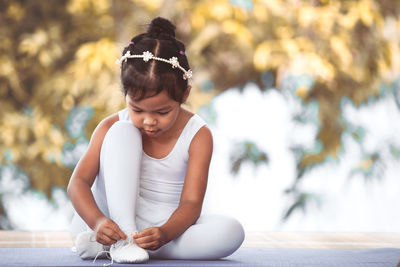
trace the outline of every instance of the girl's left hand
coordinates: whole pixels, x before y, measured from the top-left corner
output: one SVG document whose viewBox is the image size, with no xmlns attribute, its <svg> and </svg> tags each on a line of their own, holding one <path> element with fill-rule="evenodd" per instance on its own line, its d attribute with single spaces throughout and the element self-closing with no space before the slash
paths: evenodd
<svg viewBox="0 0 400 267">
<path fill-rule="evenodd" d="M 138 233 L 133 235 L 133 238 L 136 244 L 140 247 L 144 249 L 155 250 L 159 248 L 165 244 L 166 242 L 166 236 L 164 232 L 159 228 L 161 227 L 152 227 L 145 229 Z"/>
</svg>

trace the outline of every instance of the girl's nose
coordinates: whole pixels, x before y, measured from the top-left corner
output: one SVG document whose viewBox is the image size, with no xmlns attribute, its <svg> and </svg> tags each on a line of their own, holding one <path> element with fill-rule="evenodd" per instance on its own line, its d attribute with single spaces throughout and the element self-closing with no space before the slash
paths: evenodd
<svg viewBox="0 0 400 267">
<path fill-rule="evenodd" d="M 143 124 L 145 125 L 152 126 L 156 124 L 157 122 L 155 118 L 150 116 L 148 116 L 144 118 Z"/>
</svg>

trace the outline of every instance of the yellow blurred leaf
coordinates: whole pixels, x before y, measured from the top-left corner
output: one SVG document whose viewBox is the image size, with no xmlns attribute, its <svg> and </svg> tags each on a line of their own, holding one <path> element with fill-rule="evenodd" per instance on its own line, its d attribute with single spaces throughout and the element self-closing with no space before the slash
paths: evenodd
<svg viewBox="0 0 400 267">
<path fill-rule="evenodd" d="M 43 136 L 47 136 L 47 134 L 50 128 L 50 124 L 48 119 L 44 118 L 37 118 L 39 119 L 35 121 L 37 122 L 33 125 L 33 131 L 36 138 L 42 138 Z"/>
<path fill-rule="evenodd" d="M 4 145 L 4 146 L 9 147 L 13 145 L 14 143 L 15 137 L 15 133 L 12 127 L 11 126 L 3 125 L 2 130 L 1 138 Z"/>
<path fill-rule="evenodd" d="M 6 12 L 8 18 L 18 20 L 16 21 L 20 21 L 23 17 L 25 13 L 25 11 L 18 2 L 13 2 L 8 8 Z"/>
<path fill-rule="evenodd" d="M 248 12 L 244 10 L 245 9 L 238 7 L 234 7 L 236 8 L 233 8 L 234 13 L 234 17 L 236 20 L 243 21 L 243 22 L 249 19 L 249 17 Z"/>
<path fill-rule="evenodd" d="M 261 22 L 265 22 L 267 21 L 269 17 L 268 12 L 266 6 L 262 3 L 255 3 L 254 6 L 253 10 L 253 14 L 257 21 Z"/>
<path fill-rule="evenodd" d="M 70 0 L 68 3 L 67 8 L 68 12 L 74 14 L 80 14 L 84 13 L 88 9 L 93 11 L 99 14 L 106 12 L 110 7 L 111 2 L 107 0 Z"/>
<path fill-rule="evenodd" d="M 241 43 L 250 49 L 253 39 L 252 35 L 249 31 L 244 25 L 234 20 L 227 20 L 223 22 L 222 27 L 223 31 L 226 33 L 235 35 L 238 40 Z"/>
<path fill-rule="evenodd" d="M 297 88 L 295 93 L 297 93 L 295 94 L 301 98 L 301 99 L 305 100 L 307 96 L 311 89 L 309 86 L 301 86 Z"/>
<path fill-rule="evenodd" d="M 367 0 L 363 0 L 358 2 L 358 10 L 360 18 L 363 22 L 365 25 L 369 26 L 373 23 L 374 17 L 371 7 L 371 2 Z"/>
<path fill-rule="evenodd" d="M 57 147 L 61 148 L 64 144 L 64 140 L 63 135 L 60 129 L 53 127 L 52 127 L 49 132 L 49 137 L 52 144 Z"/>
<path fill-rule="evenodd" d="M 298 11 L 298 21 L 301 27 L 307 27 L 311 25 L 314 21 L 317 18 L 315 9 L 311 7 L 300 7 Z"/>
<path fill-rule="evenodd" d="M 270 60 L 270 58 L 271 50 L 269 45 L 268 42 L 261 42 L 263 43 L 259 44 L 255 50 L 253 58 L 253 62 L 254 66 L 258 71 L 262 71 L 266 69 L 267 69 L 268 64 L 268 60 Z"/>
<path fill-rule="evenodd" d="M 343 27 L 344 29 L 348 30 L 352 29 L 355 25 L 359 18 L 359 14 L 358 9 L 356 5 L 352 5 L 352 7 L 348 10 L 347 14 L 342 15 L 338 18 L 337 23 Z"/>
<path fill-rule="evenodd" d="M 63 109 L 68 111 L 71 110 L 74 105 L 75 102 L 73 96 L 69 94 L 65 97 L 64 98 L 62 102 L 62 105 Z"/>
<path fill-rule="evenodd" d="M 42 29 L 38 29 L 35 33 L 31 34 L 26 34 L 24 35 L 22 40 L 19 44 L 19 51 L 22 53 L 26 53 L 31 56 L 36 55 L 42 47 L 44 47 L 48 42 L 48 36 L 46 32 Z"/>
<path fill-rule="evenodd" d="M 224 19 L 229 19 L 232 15 L 232 8 L 230 4 L 225 1 L 212 1 L 211 3 L 210 1 L 208 8 L 208 12 L 210 12 L 211 17 L 219 21 L 226 20 Z"/>
<path fill-rule="evenodd" d="M 148 9 L 148 10 L 153 11 L 157 10 L 162 4 L 163 1 L 161 0 L 132 0 L 135 4 L 139 4 L 142 5 Z"/>
<path fill-rule="evenodd" d="M 341 62 L 345 68 L 347 68 L 352 64 L 353 58 L 351 53 L 349 50 L 347 45 L 346 44 L 340 37 L 336 36 L 332 36 L 330 39 L 330 44 L 333 51 L 336 55 L 337 56 L 340 58 Z"/>
<path fill-rule="evenodd" d="M 291 72 L 298 75 L 303 74 L 309 74 L 320 79 L 324 81 L 332 81 L 335 75 L 335 70 L 334 66 L 322 57 L 314 53 L 310 52 L 300 53 L 290 62 L 289 68 Z"/>
<path fill-rule="evenodd" d="M 296 41 L 291 39 L 285 39 L 281 41 L 282 47 L 285 50 L 289 57 L 295 57 L 298 52 L 299 54 L 299 48 Z"/>
</svg>

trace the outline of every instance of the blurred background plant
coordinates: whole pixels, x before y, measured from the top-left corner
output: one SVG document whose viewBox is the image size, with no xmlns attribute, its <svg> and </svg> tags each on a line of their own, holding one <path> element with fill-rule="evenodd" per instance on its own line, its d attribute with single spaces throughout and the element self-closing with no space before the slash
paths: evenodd
<svg viewBox="0 0 400 267">
<path fill-rule="evenodd" d="M 290 147 L 296 159 L 296 175 L 285 192 L 292 197 L 283 213 L 283 219 L 288 219 L 294 210 L 304 209 L 310 201 L 322 204 L 318 194 L 302 191 L 298 184 L 316 166 L 327 161 L 337 161 L 344 149 L 343 137 L 350 136 L 363 148 L 368 130 L 346 117 L 347 113 L 385 97 L 391 97 L 400 110 L 400 2 L 388 0 L 270 0 L 201 0 L 197 1 L 145 0 L 118 1 L 114 0 L 61 0 L 57 1 L 1 0 L 0 5 L 0 123 L 0 190 L 1 206 L 0 229 L 25 228 L 16 224 L 9 203 L 15 203 L 17 195 L 29 192 L 53 206 L 68 205 L 65 189 L 73 169 L 86 147 L 92 131 L 102 118 L 124 107 L 118 76 L 119 69 L 114 63 L 131 37 L 145 30 L 145 26 L 155 16 L 165 16 L 177 24 L 177 37 L 187 44 L 187 53 L 194 71 L 193 89 L 187 108 L 204 115 L 210 124 L 219 118 L 212 109 L 212 99 L 233 88 L 243 91 L 250 81 L 263 93 L 274 89 L 295 107 L 291 118 L 298 124 L 312 123 L 318 129 L 312 148 L 297 144 Z M 365 152 L 348 176 L 361 172 L 367 179 L 378 177 L 385 171 L 384 161 L 387 157 L 400 158 L 399 139 L 392 135 L 378 147 L 364 148 Z M 252 162 L 257 166 L 269 163 L 270 155 L 256 144 L 256 140 L 241 140 L 227 156 L 231 161 L 232 178 L 239 172 L 243 162 Z"/>
</svg>

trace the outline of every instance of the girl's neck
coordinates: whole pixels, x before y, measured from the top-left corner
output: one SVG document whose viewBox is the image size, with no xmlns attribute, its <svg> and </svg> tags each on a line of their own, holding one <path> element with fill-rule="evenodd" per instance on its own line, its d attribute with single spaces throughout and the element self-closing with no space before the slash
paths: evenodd
<svg viewBox="0 0 400 267">
<path fill-rule="evenodd" d="M 167 143 L 178 138 L 190 117 L 191 117 L 192 113 L 181 107 L 180 106 L 178 116 L 173 126 L 165 132 L 163 133 L 159 136 L 155 137 L 151 137 L 144 134 L 143 135 L 143 140 L 154 143 Z"/>
</svg>

